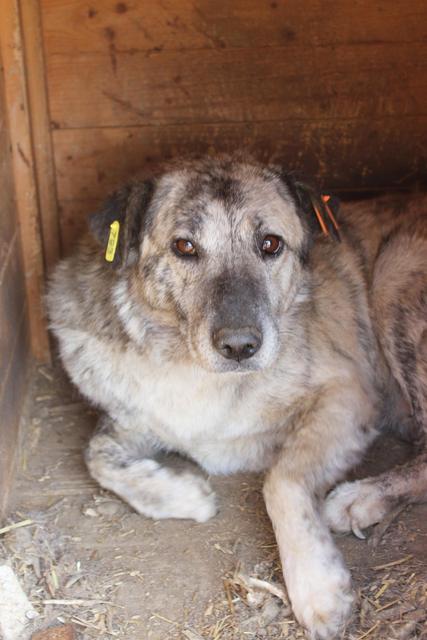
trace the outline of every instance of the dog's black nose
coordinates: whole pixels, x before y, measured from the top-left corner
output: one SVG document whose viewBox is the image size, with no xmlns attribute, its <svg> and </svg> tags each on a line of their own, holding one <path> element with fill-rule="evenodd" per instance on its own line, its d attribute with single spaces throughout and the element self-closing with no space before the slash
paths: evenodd
<svg viewBox="0 0 427 640">
<path fill-rule="evenodd" d="M 214 332 L 212 340 L 217 351 L 223 356 L 228 359 L 233 359 L 239 362 L 252 357 L 260 349 L 262 342 L 262 333 L 255 327 L 245 327 L 241 328 L 222 328 Z"/>
</svg>

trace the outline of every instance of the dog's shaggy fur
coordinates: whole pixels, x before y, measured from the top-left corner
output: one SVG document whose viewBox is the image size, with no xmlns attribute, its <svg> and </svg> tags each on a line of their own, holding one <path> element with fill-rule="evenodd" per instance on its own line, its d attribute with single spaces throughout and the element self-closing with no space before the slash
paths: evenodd
<svg viewBox="0 0 427 640">
<path fill-rule="evenodd" d="M 427 428 L 427 200 L 368 202 L 341 208 L 341 243 L 318 237 L 317 224 L 306 189 L 277 167 L 224 157 L 179 163 L 151 179 L 133 181 L 113 195 L 91 221 L 93 236 L 84 238 L 74 256 L 60 263 L 52 279 L 48 299 L 51 326 L 59 342 L 62 360 L 75 385 L 104 412 L 86 455 L 89 470 L 102 486 L 115 492 L 141 513 L 156 518 L 193 518 L 201 523 L 216 514 L 215 498 L 206 480 L 189 469 L 179 472 L 158 461 L 160 451 L 179 451 L 211 474 L 227 474 L 241 470 L 267 470 L 264 494 L 279 546 L 285 579 L 296 616 L 315 638 L 331 639 L 340 631 L 350 612 L 353 598 L 349 574 L 328 530 L 357 531 L 379 521 L 396 503 L 427 498 L 427 463 L 425 449 L 412 464 L 379 477 L 340 485 L 323 498 L 361 457 L 383 423 L 416 424 L 420 434 Z M 119 243 L 112 267 L 104 259 L 110 224 L 116 219 L 121 223 Z M 178 239 L 191 242 L 195 253 L 184 256 L 176 249 Z M 272 238 L 280 241 L 277 254 L 264 251 Z"/>
</svg>

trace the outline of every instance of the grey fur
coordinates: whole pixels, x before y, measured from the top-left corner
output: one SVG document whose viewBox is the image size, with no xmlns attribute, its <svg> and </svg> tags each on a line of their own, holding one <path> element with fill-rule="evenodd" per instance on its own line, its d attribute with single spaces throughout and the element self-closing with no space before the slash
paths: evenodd
<svg viewBox="0 0 427 640">
<path fill-rule="evenodd" d="M 392 416 L 395 422 L 413 412 L 419 431 L 427 427 L 426 253 L 425 198 L 400 205 L 390 201 L 355 205 L 341 211 L 342 243 L 319 238 L 310 202 L 313 193 L 277 167 L 262 166 L 252 160 L 221 157 L 179 163 L 148 179 L 136 180 L 112 196 L 91 221 L 95 239 L 86 236 L 73 256 L 60 264 L 52 278 L 48 299 L 51 327 L 57 337 L 63 362 L 76 386 L 108 416 L 90 443 L 86 458 L 91 474 L 106 488 L 116 492 L 141 513 L 154 517 L 190 517 L 202 522 L 216 513 L 215 498 L 205 480 L 191 470 L 178 473 L 158 458 L 160 452 L 177 451 L 194 460 L 209 473 L 230 473 L 241 470 L 267 470 L 264 496 L 276 533 L 287 586 L 296 615 L 315 638 L 333 638 L 341 629 L 352 607 L 351 580 L 327 527 L 343 531 L 377 522 L 396 500 L 417 500 L 427 497 L 425 452 L 407 469 L 361 483 L 339 485 L 319 509 L 325 495 L 361 457 L 381 425 Z M 225 358 L 215 344 L 215 331 L 249 331 L 261 337 L 258 351 L 244 360 Z M 117 217 L 123 226 L 113 270 L 103 259 L 110 222 Z M 284 249 L 278 257 L 262 255 L 259 244 L 267 233 L 283 237 Z M 190 240 L 197 248 L 197 258 L 177 255 L 173 244 L 178 238 Z"/>
</svg>

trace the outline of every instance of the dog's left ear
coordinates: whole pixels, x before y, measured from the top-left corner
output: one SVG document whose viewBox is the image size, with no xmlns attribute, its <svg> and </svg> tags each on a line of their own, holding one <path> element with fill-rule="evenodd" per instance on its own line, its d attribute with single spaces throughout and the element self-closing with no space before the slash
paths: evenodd
<svg viewBox="0 0 427 640">
<path fill-rule="evenodd" d="M 276 176 L 278 176 L 286 188 L 287 194 L 291 196 L 295 204 L 297 212 L 303 225 L 305 232 L 305 242 L 301 248 L 301 252 L 304 259 L 307 259 L 312 245 L 316 239 L 322 236 L 326 236 L 340 242 L 339 223 L 338 214 L 340 203 L 337 197 L 324 192 L 322 193 L 313 186 L 297 177 L 295 173 L 288 172 L 277 166 L 273 166 L 272 169 Z"/>
<path fill-rule="evenodd" d="M 336 196 L 320 191 L 307 183 L 300 180 L 293 175 L 283 173 L 281 176 L 295 202 L 298 212 L 307 226 L 313 240 L 319 235 L 328 236 L 335 240 L 340 241 L 338 214 L 340 202 Z"/>
<path fill-rule="evenodd" d="M 144 224 L 144 220 L 154 189 L 154 183 L 150 179 L 142 182 L 137 181 L 127 184 L 110 195 L 100 210 L 89 216 L 89 226 L 93 235 L 102 247 L 106 261 L 116 268 L 126 267 L 130 264 L 134 255 L 138 251 Z"/>
</svg>

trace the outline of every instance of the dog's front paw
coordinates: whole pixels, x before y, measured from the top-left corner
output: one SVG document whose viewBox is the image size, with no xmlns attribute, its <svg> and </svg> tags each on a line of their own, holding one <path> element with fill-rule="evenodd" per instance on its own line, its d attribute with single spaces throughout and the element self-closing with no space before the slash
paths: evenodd
<svg viewBox="0 0 427 640">
<path fill-rule="evenodd" d="M 175 517 L 190 518 L 200 523 L 204 523 L 217 514 L 217 506 L 216 497 L 209 484 L 205 479 L 196 476 L 190 473 L 186 473 L 179 479 L 183 484 L 180 492 L 180 496 L 184 493 L 180 506 L 175 505 L 181 514 Z"/>
<path fill-rule="evenodd" d="M 205 522 L 216 514 L 217 510 L 215 495 L 208 483 L 203 477 L 189 471 L 179 472 L 166 466 L 162 466 L 156 461 L 152 459 L 143 459 L 124 465 L 111 464 L 104 456 L 98 455 L 88 459 L 89 469 L 93 477 L 105 488 L 114 492 L 125 500 L 139 513 L 155 519 L 177 518 L 182 519 L 192 519 L 198 522 Z"/>
<path fill-rule="evenodd" d="M 299 563 L 289 567 L 286 573 L 286 582 L 293 609 L 297 620 L 307 629 L 309 638 L 313 640 L 331 640 L 340 636 L 350 616 L 354 600 L 354 595 L 352 591 L 350 575 L 339 558 L 328 564 L 322 563 L 316 566 L 316 561 Z"/>
<path fill-rule="evenodd" d="M 190 472 L 176 473 L 166 468 L 159 468 L 152 480 L 157 500 L 154 500 L 148 515 L 156 519 L 172 518 L 183 519 L 192 519 L 200 523 L 205 522 L 214 516 L 217 512 L 216 497 L 209 484 L 205 479 Z M 142 513 L 147 514 L 147 509 L 145 504 Z"/>
<path fill-rule="evenodd" d="M 364 537 L 361 530 L 381 521 L 388 511 L 387 501 L 380 487 L 374 480 L 367 479 L 359 481 L 343 483 L 333 490 L 326 499 L 324 506 L 324 517 L 329 527 L 336 532 L 352 532 L 358 537 Z"/>
</svg>

